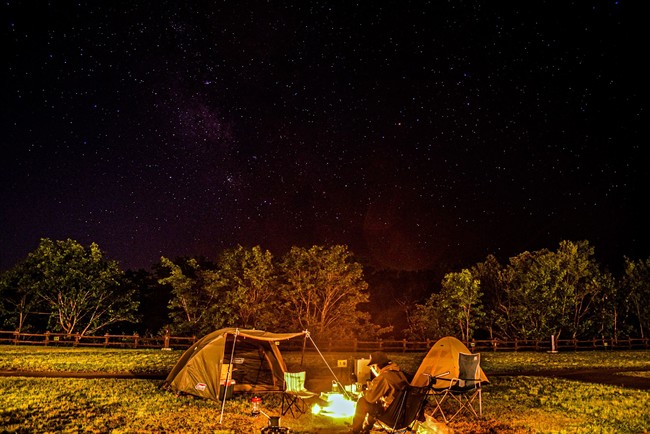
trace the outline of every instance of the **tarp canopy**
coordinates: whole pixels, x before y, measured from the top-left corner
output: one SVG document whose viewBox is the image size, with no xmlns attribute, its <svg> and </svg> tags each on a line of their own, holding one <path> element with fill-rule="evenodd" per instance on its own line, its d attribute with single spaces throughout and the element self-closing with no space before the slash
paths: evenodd
<svg viewBox="0 0 650 434">
<path fill-rule="evenodd" d="M 282 390 L 286 366 L 279 349 L 279 342 L 307 335 L 307 331 L 296 333 L 273 333 L 265 331 L 230 328 L 225 328 L 213 332 L 203 337 L 184 352 L 172 369 L 164 382 L 164 387 L 176 393 L 185 393 L 217 401 L 225 394 L 221 390 L 225 385 L 226 379 L 232 380 L 234 391 L 245 391 Z"/>
<path fill-rule="evenodd" d="M 426 386 L 428 379 L 428 375 L 435 376 L 450 371 L 444 378 L 457 378 L 459 373 L 458 360 L 458 353 L 472 354 L 461 341 L 451 335 L 440 339 L 434 344 L 425 357 L 412 380 L 411 384 L 415 386 Z M 434 388 L 439 387 L 445 387 L 449 386 L 449 381 L 438 381 L 434 384 Z M 480 377 L 483 382 L 489 382 L 481 367 L 480 367 Z"/>
</svg>

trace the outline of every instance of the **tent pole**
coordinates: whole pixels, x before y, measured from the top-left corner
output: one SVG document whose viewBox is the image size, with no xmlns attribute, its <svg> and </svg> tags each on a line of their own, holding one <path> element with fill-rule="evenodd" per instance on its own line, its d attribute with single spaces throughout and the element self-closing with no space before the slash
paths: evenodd
<svg viewBox="0 0 650 434">
<path fill-rule="evenodd" d="M 333 377 L 339 386 L 346 398 L 350 399 L 351 397 L 345 389 L 330 366 L 327 362 L 325 358 L 313 340 L 310 335 L 307 331 L 307 335 L 324 362 L 326 366 L 327 366 Z"/>
<path fill-rule="evenodd" d="M 238 334 L 240 329 L 236 328 L 234 338 L 233 344 L 231 352 L 230 361 L 225 383 L 225 389 L 223 394 L 222 403 L 221 413 L 219 423 L 220 424 L 222 423 L 225 406 L 225 403 L 227 396 L 228 385 L 230 381 L 231 376 L 231 372 L 233 368 L 233 364 L 235 348 Z M 226 338 L 226 344 L 227 342 L 227 336 Z"/>
<path fill-rule="evenodd" d="M 304 332 L 305 333 L 304 337 L 303 342 L 301 357 L 301 361 L 300 365 L 301 367 L 303 366 L 304 356 L 306 348 L 306 344 L 309 333 L 306 329 Z"/>
</svg>

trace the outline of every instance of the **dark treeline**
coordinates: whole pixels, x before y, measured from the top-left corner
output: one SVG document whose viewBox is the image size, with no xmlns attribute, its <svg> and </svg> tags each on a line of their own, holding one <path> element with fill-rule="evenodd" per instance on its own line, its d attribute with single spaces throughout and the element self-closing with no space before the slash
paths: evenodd
<svg viewBox="0 0 650 434">
<path fill-rule="evenodd" d="M 594 338 L 647 337 L 650 311 L 646 301 L 650 296 L 650 260 L 622 259 L 624 266 L 620 275 L 614 275 L 601 267 L 595 259 L 593 247 L 586 241 L 562 241 L 556 249 L 521 253 L 502 264 L 491 254 L 482 262 L 460 270 L 428 270 L 412 272 L 376 269 L 364 264 L 344 245 L 295 247 L 279 258 L 258 246 L 247 248 L 240 246 L 225 250 L 216 258 L 163 258 L 149 270 L 122 270 L 116 261 L 107 259 L 97 244 L 83 246 L 72 239 L 57 241 L 42 239 L 38 247 L 15 266 L 0 275 L 0 322 L 4 329 L 90 334 L 115 333 L 155 336 L 168 331 L 178 335 L 201 335 L 217 328 L 229 326 L 285 331 L 307 330 L 322 339 L 350 336 L 365 339 L 388 338 L 424 340 L 453 335 L 463 340 L 493 338 L 505 339 Z"/>
</svg>

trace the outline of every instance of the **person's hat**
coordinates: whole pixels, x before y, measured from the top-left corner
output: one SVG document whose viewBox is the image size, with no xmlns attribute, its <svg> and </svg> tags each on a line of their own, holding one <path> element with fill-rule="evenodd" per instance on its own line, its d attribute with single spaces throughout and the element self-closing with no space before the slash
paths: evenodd
<svg viewBox="0 0 650 434">
<path fill-rule="evenodd" d="M 380 351 L 378 351 L 370 354 L 370 361 L 368 362 L 368 366 L 377 365 L 385 365 L 389 363 L 390 363 L 390 361 L 386 354 Z"/>
</svg>

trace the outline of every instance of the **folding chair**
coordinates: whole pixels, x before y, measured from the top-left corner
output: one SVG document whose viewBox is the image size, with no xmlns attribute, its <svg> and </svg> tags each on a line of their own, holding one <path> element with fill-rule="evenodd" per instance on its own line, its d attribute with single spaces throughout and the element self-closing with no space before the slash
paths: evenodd
<svg viewBox="0 0 650 434">
<path fill-rule="evenodd" d="M 480 353 L 475 354 L 459 353 L 459 374 L 457 378 L 451 378 L 447 379 L 438 377 L 437 380 L 445 381 L 449 381 L 449 386 L 444 388 L 432 388 L 432 393 L 435 403 L 435 407 L 431 415 L 433 418 L 439 412 L 446 424 L 463 412 L 467 412 L 477 417 L 482 417 L 482 400 L 480 368 Z M 444 411 L 451 405 L 445 405 L 446 402 L 453 403 L 457 407 L 455 412 L 448 418 Z M 473 405 L 476 401 L 478 404 L 478 414 Z"/>
<path fill-rule="evenodd" d="M 393 433 L 415 433 L 417 428 L 414 427 L 416 419 L 424 419 L 424 409 L 427 403 L 431 385 L 431 381 L 427 386 L 417 386 L 407 385 L 398 395 L 385 412 L 377 417 L 377 421 L 386 432 Z"/>
<path fill-rule="evenodd" d="M 307 411 L 305 400 L 318 395 L 318 394 L 307 390 L 304 385 L 305 381 L 305 371 L 293 373 L 287 372 L 284 373 L 284 389 L 282 395 L 282 406 L 281 415 L 283 416 L 290 411 L 293 417 L 299 417 Z"/>
</svg>

